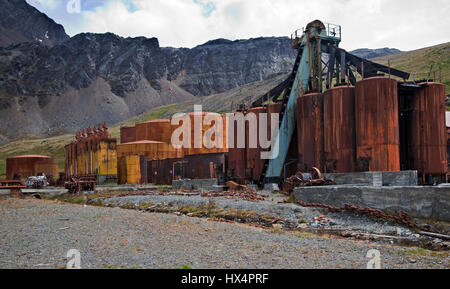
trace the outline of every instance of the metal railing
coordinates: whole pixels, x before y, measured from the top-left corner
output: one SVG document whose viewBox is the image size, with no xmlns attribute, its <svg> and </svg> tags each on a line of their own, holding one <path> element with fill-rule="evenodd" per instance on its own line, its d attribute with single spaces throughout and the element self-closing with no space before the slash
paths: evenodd
<svg viewBox="0 0 450 289">
<path fill-rule="evenodd" d="M 326 36 L 335 38 L 340 39 L 341 39 L 342 35 L 342 30 L 340 25 L 333 24 L 329 23 L 324 23 L 326 29 L 325 30 Z M 293 31 L 295 32 L 291 34 L 291 40 L 294 40 L 301 37 L 305 32 L 305 27 Z"/>
</svg>

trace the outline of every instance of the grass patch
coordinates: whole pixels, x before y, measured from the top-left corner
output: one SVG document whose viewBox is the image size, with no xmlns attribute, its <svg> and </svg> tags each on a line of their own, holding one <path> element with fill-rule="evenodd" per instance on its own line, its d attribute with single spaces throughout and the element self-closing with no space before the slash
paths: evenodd
<svg viewBox="0 0 450 289">
<path fill-rule="evenodd" d="M 317 236 L 311 233 L 302 232 L 302 234 L 301 232 L 298 236 L 297 234 L 297 238 L 302 239 L 304 238 L 309 239 L 316 238 Z"/>
</svg>

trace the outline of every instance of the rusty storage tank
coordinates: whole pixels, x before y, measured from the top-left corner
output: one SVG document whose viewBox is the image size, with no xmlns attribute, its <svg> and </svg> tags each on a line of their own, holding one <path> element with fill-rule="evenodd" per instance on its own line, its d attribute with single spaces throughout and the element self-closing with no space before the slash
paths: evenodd
<svg viewBox="0 0 450 289">
<path fill-rule="evenodd" d="M 203 112 L 200 114 L 190 113 L 188 114 L 191 121 L 190 127 L 191 129 L 191 148 L 185 148 L 185 155 L 209 154 L 212 153 L 223 153 L 228 152 L 227 143 L 227 133 L 226 118 L 223 114 L 221 117 L 222 125 L 222 131 L 220 132 L 222 136 L 222 141 L 219 146 L 220 147 L 207 148 L 203 142 L 203 137 L 208 130 L 211 129 L 214 124 L 210 125 L 204 125 L 203 122 L 205 117 L 209 114 L 216 114 L 214 113 L 207 112 Z M 201 128 L 198 130 L 202 133 L 195 133 L 196 129 L 196 116 L 201 123 Z M 199 148 L 195 148 L 196 143 L 202 146 Z M 216 136 L 214 135 L 211 139 L 215 142 Z M 172 131 L 176 129 L 177 127 L 172 126 Z"/>
<path fill-rule="evenodd" d="M 447 141 L 445 97 L 445 85 L 440 83 L 423 83 L 421 88 L 415 92 L 412 104 L 411 124 L 409 133 L 410 155 L 410 167 L 418 172 L 421 176 L 445 176 L 447 172 L 447 151 L 446 149 Z"/>
<path fill-rule="evenodd" d="M 170 144 L 162 142 L 156 141 L 150 141 L 147 140 L 143 141 L 138 141 L 130 143 L 123 144 L 117 145 L 117 153 L 118 157 L 137 155 L 146 156 L 148 160 L 158 159 L 162 159 L 179 158 L 183 157 L 183 150 L 175 148 Z"/>
<path fill-rule="evenodd" d="M 299 170 L 305 172 L 310 171 L 314 166 L 323 172 L 323 95 L 319 93 L 311 93 L 300 97 L 297 100 L 297 129 L 298 151 L 298 165 Z"/>
<path fill-rule="evenodd" d="M 398 100 L 397 81 L 383 77 L 373 77 L 362 80 L 356 83 L 355 92 L 355 113 L 356 135 L 356 166 L 358 171 L 400 171 L 400 153 L 399 148 L 400 144 L 398 106 Z"/>
<path fill-rule="evenodd" d="M 228 159 L 228 178 L 237 182 L 241 184 L 245 183 L 246 159 L 246 153 L 245 142 L 243 148 L 238 147 L 238 136 L 239 134 L 238 129 L 239 124 L 236 120 L 233 124 L 234 132 L 233 131 L 234 138 L 234 142 L 230 148 L 229 146 Z M 241 113 L 245 115 L 245 111 L 240 112 L 235 112 L 234 115 Z M 245 123 L 242 128 L 245 136 Z M 228 132 L 229 135 L 231 132 Z"/>
<path fill-rule="evenodd" d="M 50 175 L 57 176 L 58 168 L 51 157 L 39 155 L 23 155 L 9 158 L 6 161 L 6 173 L 7 179 L 13 179 L 16 174 L 21 176 L 22 178 L 26 178 L 30 176 L 35 176 L 39 173 L 43 173 L 46 175 Z"/>
<path fill-rule="evenodd" d="M 171 125 L 170 120 L 166 119 L 156 119 L 158 120 L 153 120 L 141 123 L 136 124 L 136 141 L 143 141 L 147 140 L 164 142 L 169 143 L 171 142 Z"/>
<path fill-rule="evenodd" d="M 262 153 L 261 145 L 259 141 L 259 128 L 261 124 L 259 120 L 259 113 L 267 113 L 267 108 L 263 107 L 255 107 L 247 110 L 247 115 L 253 113 L 256 118 L 256 127 L 252 127 L 249 122 L 246 122 L 246 179 L 253 181 L 258 181 L 264 167 L 264 163 L 265 161 L 261 159 L 261 151 Z M 251 141 L 250 136 L 256 137 L 256 140 Z M 251 147 L 253 141 L 256 147 Z"/>
<path fill-rule="evenodd" d="M 356 154 L 355 133 L 355 86 L 339 86 L 327 90 L 323 95 L 324 115 L 324 152 L 325 172 L 330 173 L 347 173 L 355 171 L 355 158 Z"/>
<path fill-rule="evenodd" d="M 135 142 L 136 140 L 136 126 L 134 125 L 132 126 L 125 126 L 120 128 L 120 142 L 122 143 L 126 143 Z"/>
</svg>

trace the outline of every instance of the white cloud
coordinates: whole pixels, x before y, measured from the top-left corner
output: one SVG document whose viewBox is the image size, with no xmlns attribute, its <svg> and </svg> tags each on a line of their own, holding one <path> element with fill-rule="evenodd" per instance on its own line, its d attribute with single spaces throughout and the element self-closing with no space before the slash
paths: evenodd
<svg viewBox="0 0 450 289">
<path fill-rule="evenodd" d="M 290 0 L 132 0 L 135 9 L 131 11 L 119 0 L 108 0 L 105 5 L 92 11 L 84 11 L 81 16 L 83 20 L 81 27 L 71 28 L 70 31 L 85 32 L 111 32 L 124 36 L 135 36 L 158 37 L 161 46 L 192 47 L 217 38 L 240 39 L 264 36 L 288 36 L 295 30 L 302 27 L 312 20 L 319 19 L 323 21 L 342 25 L 343 35 L 342 47 L 349 50 L 364 47 L 372 48 L 393 47 L 405 50 L 410 50 L 449 41 L 450 13 L 450 2 L 446 0 L 425 1 L 421 0 L 327 0 L 318 1 Z M 205 6 L 209 1 L 217 8 L 205 16 Z M 37 0 L 51 3 L 56 0 Z"/>
</svg>

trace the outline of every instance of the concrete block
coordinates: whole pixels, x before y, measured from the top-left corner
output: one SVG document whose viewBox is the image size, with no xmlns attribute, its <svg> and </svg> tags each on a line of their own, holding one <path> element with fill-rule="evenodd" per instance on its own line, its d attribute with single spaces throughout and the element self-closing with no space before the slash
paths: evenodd
<svg viewBox="0 0 450 289">
<path fill-rule="evenodd" d="M 376 186 L 417 186 L 418 184 L 417 171 L 401 171 L 399 172 L 358 172 L 350 173 L 328 174 L 324 174 L 324 177 L 335 182 L 338 185 L 353 185 Z"/>
<path fill-rule="evenodd" d="M 266 183 L 264 186 L 264 190 L 267 191 L 278 191 L 280 190 L 278 184 L 274 183 Z"/>
<path fill-rule="evenodd" d="M 364 186 L 325 186 L 323 187 L 304 187 L 294 189 L 294 196 L 297 201 L 302 201 L 308 203 L 320 203 L 328 205 L 343 207 L 346 204 L 352 204 L 363 207 L 368 207 L 382 210 L 389 213 L 397 213 L 403 210 L 412 217 L 423 218 L 430 218 L 443 221 L 450 221 L 450 187 L 413 187 L 409 186 L 403 187 L 386 187 Z"/>
</svg>

